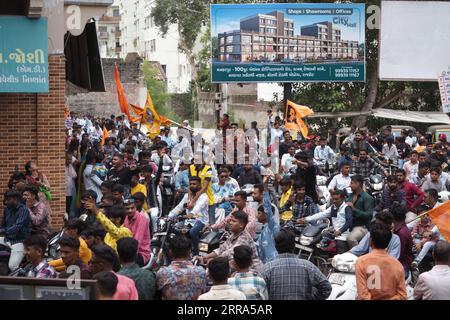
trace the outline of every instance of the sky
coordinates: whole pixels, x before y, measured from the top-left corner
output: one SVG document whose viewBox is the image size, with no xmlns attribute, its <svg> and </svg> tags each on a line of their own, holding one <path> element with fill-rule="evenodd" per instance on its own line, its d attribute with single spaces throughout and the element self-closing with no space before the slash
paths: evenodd
<svg viewBox="0 0 450 320">
<path fill-rule="evenodd" d="M 212 35 L 215 36 L 219 33 L 227 31 L 239 30 L 240 26 L 240 20 L 259 13 L 263 14 L 279 10 L 286 13 L 287 8 L 313 8 L 317 9 L 332 8 L 355 8 L 353 15 L 342 15 L 349 18 L 348 23 L 356 23 L 356 27 L 352 29 L 341 24 L 336 25 L 341 31 L 341 39 L 357 41 L 363 44 L 365 37 L 364 33 L 365 25 L 364 4 L 330 4 L 326 3 L 316 4 L 305 4 L 295 3 L 293 4 L 252 4 L 230 5 L 211 5 L 211 25 Z M 338 15 L 291 15 L 285 14 L 285 18 L 294 20 L 294 35 L 300 35 L 300 27 L 323 21 L 328 21 L 333 22 L 333 18 L 340 16 Z"/>
</svg>

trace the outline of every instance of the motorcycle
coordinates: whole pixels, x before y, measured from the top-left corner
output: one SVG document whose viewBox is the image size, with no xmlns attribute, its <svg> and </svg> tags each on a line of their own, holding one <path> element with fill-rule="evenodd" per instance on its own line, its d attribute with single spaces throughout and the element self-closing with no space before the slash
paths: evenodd
<svg viewBox="0 0 450 320">
<path fill-rule="evenodd" d="M 160 181 L 161 203 L 161 210 L 163 215 L 168 214 L 173 205 L 175 193 L 174 190 L 174 172 L 172 166 L 163 166 Z"/>
<path fill-rule="evenodd" d="M 358 257 L 347 251 L 346 253 L 337 255 L 333 258 L 331 264 L 335 271 L 329 274 L 328 279 L 332 287 L 331 293 L 327 300 L 357 300 L 357 290 L 355 272 L 355 264 Z M 407 300 L 413 300 L 413 289 L 411 285 L 412 280 L 411 275 L 406 279 Z"/>
<path fill-rule="evenodd" d="M 317 176 L 316 179 L 317 180 L 318 194 L 320 203 L 319 207 L 319 211 L 323 211 L 327 208 L 330 203 L 331 199 L 331 195 L 328 189 L 326 184 L 327 182 L 327 177 L 323 176 Z"/>
<path fill-rule="evenodd" d="M 380 203 L 384 187 L 384 180 L 381 174 L 371 174 L 365 181 L 365 187 L 367 191 L 375 200 L 375 205 L 377 205 Z"/>
<path fill-rule="evenodd" d="M 330 221 L 327 219 L 324 220 L 320 220 L 313 224 L 309 224 L 305 226 L 300 236 L 296 238 L 296 242 L 295 246 L 298 250 L 298 256 L 307 260 L 319 263 L 323 260 L 317 261 L 317 259 L 322 255 L 322 251 L 316 245 L 321 241 L 322 237 L 322 231 L 330 227 Z"/>
<path fill-rule="evenodd" d="M 64 229 L 60 230 L 60 231 L 50 234 L 47 246 L 47 248 L 45 256 L 47 260 L 55 260 L 60 258 L 60 248 L 59 243 L 60 239 L 64 236 Z"/>
</svg>

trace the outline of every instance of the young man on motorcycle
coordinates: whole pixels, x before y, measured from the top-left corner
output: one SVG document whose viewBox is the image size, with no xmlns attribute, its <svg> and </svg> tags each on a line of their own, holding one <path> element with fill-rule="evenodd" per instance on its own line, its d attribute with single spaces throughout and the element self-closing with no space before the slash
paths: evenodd
<svg viewBox="0 0 450 320">
<path fill-rule="evenodd" d="M 230 214 L 233 208 L 232 209 L 231 201 L 236 191 L 235 187 L 231 183 L 226 181 L 229 172 L 225 169 L 220 169 L 218 175 L 219 179 L 219 183 L 213 183 L 212 186 L 216 203 L 218 208 L 225 210 L 226 217 Z"/>
<path fill-rule="evenodd" d="M 406 207 L 406 201 L 404 192 L 399 188 L 398 183 L 397 176 L 393 175 L 387 176 L 387 185 L 384 189 L 382 194 L 380 203 L 375 207 L 374 212 L 380 212 L 385 209 L 389 209 L 395 204 L 399 204 Z"/>
<path fill-rule="evenodd" d="M 346 190 L 350 189 L 350 185 L 351 181 L 350 176 L 350 164 L 346 162 L 342 162 L 340 165 L 340 174 L 335 175 L 330 182 L 328 186 L 328 190 L 332 191 L 333 190 Z"/>
<path fill-rule="evenodd" d="M 321 166 L 325 166 L 327 162 L 328 163 L 334 162 L 334 158 L 335 154 L 333 150 L 327 145 L 327 140 L 324 136 L 319 139 L 320 143 L 314 150 L 314 162 L 315 164 Z"/>
<path fill-rule="evenodd" d="M 208 197 L 206 193 L 201 193 L 201 179 L 198 177 L 190 177 L 189 182 L 190 186 L 189 188 L 190 192 L 184 196 L 180 203 L 173 209 L 169 212 L 169 218 L 173 218 L 182 213 L 186 212 L 186 218 L 193 221 L 193 227 L 190 229 L 189 234 L 192 240 L 193 250 L 193 255 L 198 255 L 199 251 L 198 247 L 200 239 L 200 234 L 203 229 L 208 223 Z M 188 204 L 192 204 L 191 209 Z"/>
<path fill-rule="evenodd" d="M 302 218 L 316 214 L 319 210 L 318 205 L 314 202 L 312 198 L 306 195 L 306 189 L 305 184 L 300 181 L 296 181 L 294 184 L 293 189 L 294 192 L 284 206 L 280 210 L 281 214 L 282 213 L 289 210 L 292 208 L 292 220 L 296 220 L 296 223 L 300 223 Z"/>
<path fill-rule="evenodd" d="M 352 163 L 351 171 L 352 175 L 360 175 L 364 178 L 368 178 L 371 174 L 378 171 L 382 171 L 386 177 L 389 173 L 378 163 L 374 160 L 368 156 L 368 152 L 365 150 L 361 150 L 359 153 L 359 158 L 355 157 Z"/>
<path fill-rule="evenodd" d="M 327 218 L 331 218 L 332 226 L 334 230 L 333 234 L 333 238 L 336 238 L 336 242 L 337 252 L 339 254 L 347 251 L 348 249 L 346 241 L 353 222 L 353 217 L 352 210 L 345 202 L 347 194 L 345 190 L 333 190 L 332 197 L 332 205 L 323 212 L 319 213 L 304 218 L 298 219 L 301 224 L 314 222 L 321 219 Z"/>
<path fill-rule="evenodd" d="M 245 245 L 250 247 L 252 251 L 252 270 L 258 270 L 261 265 L 261 261 L 258 256 L 256 245 L 253 239 L 250 235 L 246 230 L 246 226 L 248 222 L 248 216 L 245 212 L 241 211 L 236 211 L 231 214 L 230 225 L 231 236 L 217 249 L 210 253 L 204 257 L 200 257 L 201 261 L 206 261 L 208 262 L 218 256 L 225 257 L 229 260 L 231 268 L 234 270 L 233 251 L 236 246 Z"/>
<path fill-rule="evenodd" d="M 424 199 L 424 192 L 418 187 L 413 183 L 406 180 L 406 171 L 403 169 L 398 169 L 396 172 L 399 188 L 404 192 L 406 200 L 406 206 L 409 211 L 407 215 L 407 220 L 409 221 L 416 217 L 416 210 L 419 205 L 421 205 Z"/>
<path fill-rule="evenodd" d="M 247 204 L 247 193 L 244 191 L 239 191 L 234 194 L 233 204 L 234 202 L 235 208 L 230 213 L 241 211 L 247 214 L 248 218 L 248 222 L 246 226 L 246 230 L 253 239 L 256 234 L 256 226 L 257 216 L 256 212 L 252 207 Z M 231 214 L 224 219 L 210 226 L 214 230 L 222 229 L 229 225 L 231 218 Z M 252 198 L 256 201 L 254 197 Z"/>
<path fill-rule="evenodd" d="M 24 240 L 30 235 L 30 222 L 28 209 L 21 202 L 22 197 L 20 192 L 10 189 L 5 192 L 5 203 L 2 223 L 0 227 L 0 244 L 11 248 L 11 253 L 8 265 L 10 272 L 15 271 L 20 265 L 24 256 Z"/>
<path fill-rule="evenodd" d="M 350 233 L 347 238 L 347 242 L 349 247 L 351 248 L 357 245 L 360 240 L 368 233 L 368 227 L 372 218 L 373 214 L 374 204 L 374 199 L 366 192 L 363 189 L 364 178 L 360 175 L 355 175 L 351 177 L 351 186 L 352 193 L 347 200 L 347 205 L 352 209 L 353 215 L 353 227 Z M 365 151 L 361 151 L 362 154 Z"/>
</svg>

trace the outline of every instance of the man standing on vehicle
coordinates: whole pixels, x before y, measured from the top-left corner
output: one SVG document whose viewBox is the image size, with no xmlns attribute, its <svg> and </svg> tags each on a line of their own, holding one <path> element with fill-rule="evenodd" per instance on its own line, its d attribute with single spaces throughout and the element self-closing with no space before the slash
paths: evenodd
<svg viewBox="0 0 450 320">
<path fill-rule="evenodd" d="M 330 191 L 335 190 L 348 190 L 350 187 L 351 179 L 349 173 L 350 175 L 350 164 L 346 162 L 342 162 L 340 165 L 340 171 L 341 173 L 334 176 L 328 186 L 328 190 Z"/>
<path fill-rule="evenodd" d="M 193 255 L 198 255 L 199 250 L 198 247 L 200 239 L 200 233 L 204 227 L 208 224 L 208 197 L 206 193 L 201 193 L 201 181 L 199 177 L 189 177 L 190 193 L 185 195 L 181 201 L 169 214 L 169 218 L 173 218 L 182 213 L 186 210 L 186 218 L 193 221 L 193 227 L 190 229 L 189 234 L 192 240 L 193 250 Z M 191 209 L 187 204 L 192 203 L 192 199 L 196 199 Z"/>
</svg>

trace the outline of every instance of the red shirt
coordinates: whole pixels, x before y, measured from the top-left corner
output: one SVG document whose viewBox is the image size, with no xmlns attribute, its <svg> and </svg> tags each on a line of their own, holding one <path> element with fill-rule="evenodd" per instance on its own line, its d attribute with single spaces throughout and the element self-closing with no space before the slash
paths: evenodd
<svg viewBox="0 0 450 320">
<path fill-rule="evenodd" d="M 408 211 L 416 208 L 423 202 L 424 198 L 424 192 L 414 184 L 408 181 L 404 181 L 403 184 L 400 184 L 400 189 L 404 192 L 407 204 Z"/>
</svg>

